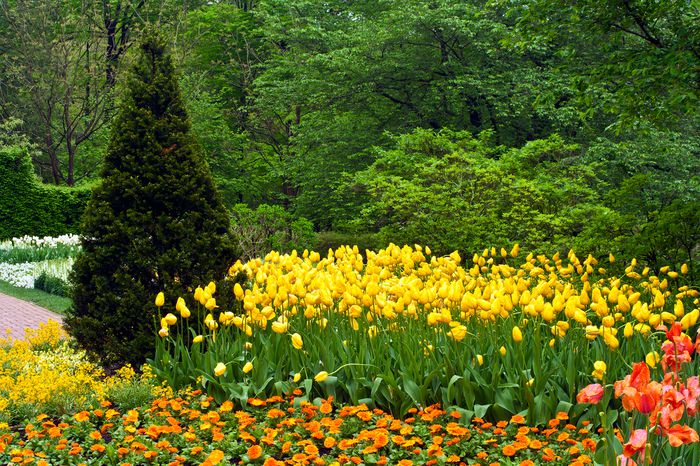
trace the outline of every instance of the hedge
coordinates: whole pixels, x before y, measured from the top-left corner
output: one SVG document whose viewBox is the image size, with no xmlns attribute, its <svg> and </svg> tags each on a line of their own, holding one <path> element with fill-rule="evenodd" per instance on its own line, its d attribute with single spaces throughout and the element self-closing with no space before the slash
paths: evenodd
<svg viewBox="0 0 700 466">
<path fill-rule="evenodd" d="M 27 235 L 40 236 L 55 236 L 68 233 L 79 233 L 81 217 L 91 194 L 91 187 L 70 188 L 44 185 L 36 179 L 29 155 L 21 148 L 9 146 L 0 148 L 0 240 Z"/>
</svg>

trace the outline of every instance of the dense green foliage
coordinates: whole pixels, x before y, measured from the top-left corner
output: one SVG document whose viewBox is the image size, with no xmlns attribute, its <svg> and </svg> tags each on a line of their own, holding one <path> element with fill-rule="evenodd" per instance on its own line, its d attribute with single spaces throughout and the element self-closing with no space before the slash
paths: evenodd
<svg viewBox="0 0 700 466">
<path fill-rule="evenodd" d="M 659 145 L 661 134 L 646 140 L 637 140 L 636 144 L 599 142 L 583 152 L 580 146 L 566 143 L 558 136 L 532 141 L 519 148 L 510 148 L 493 144 L 490 133 L 482 133 L 478 139 L 467 132 L 417 130 L 397 138 L 390 150 L 377 149 L 373 165 L 356 176 L 346 187 L 354 197 L 366 199 L 352 223 L 359 231 L 376 230 L 381 242 L 430 244 L 438 253 L 446 254 L 456 249 L 467 253 L 479 250 L 484 245 L 505 245 L 517 241 L 532 251 L 547 252 L 572 248 L 601 256 L 611 252 L 639 257 L 652 264 L 689 262 L 699 241 L 700 153 L 697 141 L 668 135 Z"/>
<path fill-rule="evenodd" d="M 19 147 L 9 146 L 0 146 L 0 216 L 0 240 L 28 235 L 41 236 L 56 236 L 67 233 L 77 233 L 81 217 L 90 195 L 90 189 L 85 187 L 73 189 L 43 185 L 36 178 L 32 170 L 31 160 L 26 151 Z"/>
<path fill-rule="evenodd" d="M 61 278 L 52 276 L 43 271 L 36 279 L 34 283 L 34 288 L 45 292 L 51 294 L 64 297 L 67 297 L 69 293 L 69 285 Z"/>
<path fill-rule="evenodd" d="M 102 9 L 88 8 L 89 2 L 59 1 L 48 9 L 66 27 L 83 23 L 74 13 L 81 7 L 99 30 L 77 35 L 52 29 L 33 9 L 0 9 L 0 31 L 7 32 L 0 44 L 7 52 L 0 61 L 0 115 L 25 119 L 22 129 L 41 152 L 33 156 L 36 170 L 47 178 L 45 164 L 51 156 L 42 137 L 47 118 L 32 111 L 30 97 L 51 91 L 46 73 L 31 94 L 27 66 L 51 70 L 54 63 L 84 64 L 89 55 L 93 69 L 79 80 L 68 115 L 90 115 L 91 106 L 79 107 L 88 88 L 92 97 L 108 78 L 105 110 L 123 99 L 125 52 L 147 23 L 155 22 L 172 43 L 183 98 L 197 138 L 227 207 L 241 214 L 237 204 L 279 206 L 278 217 L 311 220 L 320 247 L 360 241 L 374 248 L 388 241 L 434 243 L 439 249 L 483 247 L 480 241 L 499 243 L 527 242 L 534 250 L 577 248 L 579 253 L 628 252 L 651 265 L 697 259 L 698 148 L 700 144 L 700 7 L 694 1 L 498 0 L 487 2 L 455 0 L 312 1 L 298 0 L 151 2 L 108 0 Z M 105 149 L 105 130 L 72 132 L 82 140 L 75 165 L 81 177 Z M 69 57 L 61 57 L 54 47 L 21 47 L 12 32 L 22 25 L 37 25 L 18 31 L 38 44 L 58 42 Z M 46 111 L 52 127 L 61 128 L 66 98 Z M 64 96 L 66 79 L 54 79 L 56 96 Z M 471 184 L 449 183 L 449 176 L 475 177 Z M 415 147 L 423 137 L 438 153 Z M 65 164 L 67 148 L 56 155 Z M 468 187 L 480 189 L 472 200 Z M 77 126 L 92 122 L 84 117 Z"/>
<path fill-rule="evenodd" d="M 231 211 L 233 233 L 238 245 L 242 258 L 249 259 L 266 255 L 269 251 L 290 252 L 294 250 L 302 251 L 306 249 L 310 250 L 315 247 L 314 241 L 315 237 L 312 223 L 303 218 L 296 218 L 279 206 L 261 204 L 254 211 L 244 204 L 237 204 Z"/>
<path fill-rule="evenodd" d="M 68 329 L 78 342 L 107 363 L 118 361 L 142 362 L 150 353 L 154 343 L 152 331 L 156 314 L 153 298 L 161 289 L 173 294 L 182 293 L 190 286 L 222 277 L 235 258 L 229 232 L 229 219 L 213 183 L 209 169 L 190 133 L 190 125 L 175 77 L 173 65 L 162 40 L 151 34 L 144 39 L 128 81 L 128 91 L 113 127 L 110 145 L 103 167 L 102 182 L 93 192 L 83 224 L 82 253 L 77 256 L 72 276 L 74 304 L 66 319 Z"/>
</svg>

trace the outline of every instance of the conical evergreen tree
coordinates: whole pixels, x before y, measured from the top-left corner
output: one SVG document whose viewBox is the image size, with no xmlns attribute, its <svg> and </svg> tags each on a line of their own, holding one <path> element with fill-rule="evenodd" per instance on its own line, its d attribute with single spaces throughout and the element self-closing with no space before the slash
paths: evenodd
<svg viewBox="0 0 700 466">
<path fill-rule="evenodd" d="M 114 124 L 100 184 L 94 191 L 83 221 L 82 252 L 76 260 L 72 275 L 74 303 L 65 320 L 68 331 L 84 347 L 107 363 L 141 362 L 152 355 L 156 333 L 154 297 L 160 291 L 173 298 L 190 287 L 222 278 L 234 259 L 234 251 L 229 233 L 229 217 L 216 190 L 208 167 L 190 133 L 190 125 L 177 83 L 172 63 L 164 44 L 152 30 L 145 34 L 128 82 L 128 91 Z"/>
</svg>

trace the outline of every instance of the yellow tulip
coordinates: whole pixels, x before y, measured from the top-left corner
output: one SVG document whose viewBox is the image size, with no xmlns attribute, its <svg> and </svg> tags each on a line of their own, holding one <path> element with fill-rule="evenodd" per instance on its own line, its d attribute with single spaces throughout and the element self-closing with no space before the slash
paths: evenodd
<svg viewBox="0 0 700 466">
<path fill-rule="evenodd" d="M 687 263 L 683 263 L 681 266 L 680 270 L 683 275 L 687 274 L 689 269 Z"/>
<path fill-rule="evenodd" d="M 371 327 L 370 325 L 367 331 L 369 337 L 372 338 L 376 337 L 378 330 L 376 326 L 372 325 Z"/>
<path fill-rule="evenodd" d="M 182 311 L 182 309 L 187 309 L 186 304 L 183 298 L 179 296 L 176 302 L 176 306 L 175 307 L 177 311 L 181 313 Z"/>
<path fill-rule="evenodd" d="M 216 284 L 212 281 L 207 285 L 206 289 L 210 295 L 213 295 L 216 291 Z"/>
<path fill-rule="evenodd" d="M 630 338 L 632 337 L 634 333 L 634 329 L 631 323 L 628 322 L 624 327 L 624 329 L 623 333 L 626 338 Z"/>
<path fill-rule="evenodd" d="M 506 352 L 507 352 L 505 347 L 503 346 L 502 345 L 499 349 L 499 351 L 502 356 L 506 356 Z"/>
<path fill-rule="evenodd" d="M 234 286 L 234 294 L 236 298 L 236 299 L 240 300 L 243 298 L 244 294 L 244 292 L 240 284 L 238 283 L 237 282 Z"/>
<path fill-rule="evenodd" d="M 604 373 L 608 370 L 608 366 L 609 365 L 605 364 L 605 361 L 597 361 L 593 363 L 593 370 L 597 372 L 605 374 Z"/>
<path fill-rule="evenodd" d="M 171 313 L 168 313 L 164 318 L 164 319 L 167 324 L 167 325 L 171 326 L 176 324 L 177 320 L 176 316 Z"/>
<path fill-rule="evenodd" d="M 303 341 L 301 336 L 297 333 L 295 333 L 291 335 L 292 344 L 294 348 L 298 350 L 302 349 L 303 345 Z"/>
<path fill-rule="evenodd" d="M 210 298 L 206 301 L 205 306 L 205 308 L 208 310 L 212 310 L 218 307 L 216 304 L 216 302 L 215 298 Z"/>
<path fill-rule="evenodd" d="M 193 343 L 197 344 L 202 342 L 204 339 L 205 338 L 201 335 L 198 335 L 193 338 Z"/>
<path fill-rule="evenodd" d="M 247 374 L 248 373 L 253 369 L 253 364 L 249 361 L 243 366 L 242 371 Z"/>
<path fill-rule="evenodd" d="M 248 351 L 252 349 L 253 348 L 253 344 L 250 342 L 245 342 L 244 347 L 244 349 Z"/>
<path fill-rule="evenodd" d="M 523 338 L 522 333 L 519 327 L 518 326 L 514 326 L 512 330 L 512 337 L 515 342 L 518 343 L 522 342 Z"/>
<path fill-rule="evenodd" d="M 603 317 L 602 322 L 603 326 L 609 328 L 613 327 L 615 323 L 615 319 L 614 317 L 610 315 L 605 315 L 607 316 Z"/>
<path fill-rule="evenodd" d="M 326 380 L 329 375 L 327 371 L 320 371 L 314 378 L 314 380 L 318 383 L 320 383 Z"/>
<path fill-rule="evenodd" d="M 483 365 L 484 361 L 483 356 L 481 354 L 477 354 L 476 357 L 476 359 L 478 363 L 480 366 Z"/>
<path fill-rule="evenodd" d="M 296 383 L 298 383 L 299 382 L 301 378 L 301 374 L 299 373 L 295 373 L 293 377 L 293 381 Z"/>
<path fill-rule="evenodd" d="M 465 337 L 467 333 L 467 328 L 463 325 L 459 325 L 453 328 L 446 334 L 455 340 L 458 341 L 462 341 Z"/>
<path fill-rule="evenodd" d="M 518 243 L 516 243 L 511 250 L 510 254 L 512 258 L 513 257 L 516 257 L 519 253 L 520 248 Z"/>
<path fill-rule="evenodd" d="M 216 330 L 218 327 L 218 323 L 212 318 L 211 317 L 211 313 L 209 316 L 210 318 L 207 319 L 206 318 L 204 322 L 208 329 L 214 331 L 212 330 Z"/>
<path fill-rule="evenodd" d="M 609 348 L 613 350 L 615 350 L 619 348 L 619 340 L 610 332 L 604 332 L 603 337 L 604 341 Z"/>
<path fill-rule="evenodd" d="M 161 307 L 164 305 L 165 297 L 164 299 L 164 294 L 163 292 L 159 292 L 156 297 L 155 300 L 155 305 L 160 308 Z"/>
<path fill-rule="evenodd" d="M 287 332 L 288 328 L 288 322 L 284 322 L 277 321 L 273 322 L 271 327 L 273 332 L 280 334 L 283 334 Z"/>
<path fill-rule="evenodd" d="M 674 315 L 679 318 L 683 317 L 685 314 L 685 310 L 684 306 L 683 301 L 679 300 L 677 300 L 674 306 Z"/>
<path fill-rule="evenodd" d="M 696 324 L 700 316 L 700 309 L 696 309 L 684 315 L 680 322 L 684 331 Z"/>
<path fill-rule="evenodd" d="M 646 363 L 652 368 L 655 368 L 657 363 L 661 360 L 659 353 L 655 351 L 652 351 L 647 354 L 645 358 Z"/>
<path fill-rule="evenodd" d="M 161 328 L 158 333 L 160 334 L 158 335 L 164 338 L 167 337 L 169 333 L 168 328 Z"/>
<path fill-rule="evenodd" d="M 219 362 L 215 367 L 214 370 L 214 374 L 218 377 L 219 377 L 225 374 L 227 370 L 227 366 L 223 363 Z"/>
</svg>

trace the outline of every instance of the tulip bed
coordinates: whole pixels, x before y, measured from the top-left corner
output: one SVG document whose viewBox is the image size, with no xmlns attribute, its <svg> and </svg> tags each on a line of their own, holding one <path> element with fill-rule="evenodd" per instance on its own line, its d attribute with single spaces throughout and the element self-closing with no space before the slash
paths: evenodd
<svg viewBox="0 0 700 466">
<path fill-rule="evenodd" d="M 152 365 L 155 373 L 176 388 L 197 384 L 218 401 L 233 399 L 244 405 L 249 397 L 280 395 L 299 388 L 307 401 L 332 397 L 341 402 L 385 410 L 402 419 L 412 407 L 438 404 L 454 409 L 467 419 L 477 417 L 496 422 L 523 413 L 531 424 L 543 425 L 563 410 L 578 421 L 602 425 L 608 434 L 608 454 L 622 449 L 621 441 L 615 441 L 614 428 L 619 426 L 627 436 L 630 422 L 622 426 L 623 411 L 619 401 L 611 400 L 607 421 L 601 421 L 601 407 L 577 402 L 577 393 L 593 382 L 622 380 L 635 362 L 648 360 L 655 376 L 663 376 L 656 357 L 671 324 L 694 336 L 699 315 L 698 292 L 687 279 L 688 267 L 682 264 L 677 271 L 667 267 L 655 273 L 633 261 L 620 266 L 611 255 L 602 262 L 590 256 L 580 260 L 572 251 L 567 257 L 521 256 L 517 246 L 508 251 L 488 248 L 465 265 L 457 252 L 445 257 L 432 256 L 428 248 L 389 245 L 387 249 L 360 255 L 356 248 L 343 247 L 322 257 L 317 252 L 283 255 L 275 253 L 230 267 L 237 303 L 229 308 L 218 308 L 215 283 L 195 289 L 192 297 L 159 296 L 156 303 L 161 313 L 160 340 Z M 691 371 L 697 369 L 696 361 L 689 361 Z"/>
</svg>

